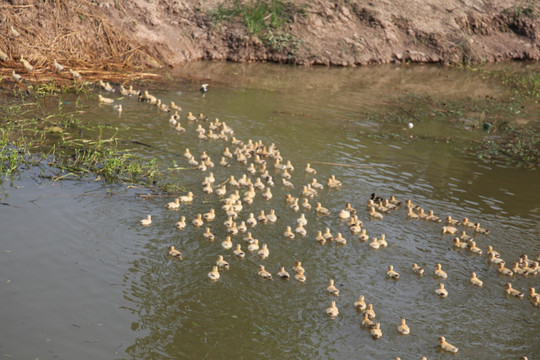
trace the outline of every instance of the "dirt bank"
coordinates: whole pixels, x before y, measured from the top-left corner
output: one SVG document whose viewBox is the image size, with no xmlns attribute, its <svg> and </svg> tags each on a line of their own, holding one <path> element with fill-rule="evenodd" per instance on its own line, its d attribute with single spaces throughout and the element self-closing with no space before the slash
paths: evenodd
<svg viewBox="0 0 540 360">
<path fill-rule="evenodd" d="M 83 71 L 87 69 L 119 70 L 178 65 L 193 60 L 266 61 L 301 64 L 352 65 L 398 62 L 442 63 L 489 62 L 508 60 L 540 60 L 540 41 L 539 26 L 540 6 L 536 1 L 497 0 L 493 1 L 463 0 L 436 1 L 432 0 L 329 1 L 245 0 L 115 0 L 93 1 L 41 0 L 5 0 L 0 3 L 0 49 L 10 58 L 2 63 L 3 73 L 9 73 L 12 67 L 25 72 L 18 60 L 22 55 L 38 68 L 53 70 L 52 58 Z M 39 70 L 29 76 L 39 76 Z"/>
</svg>

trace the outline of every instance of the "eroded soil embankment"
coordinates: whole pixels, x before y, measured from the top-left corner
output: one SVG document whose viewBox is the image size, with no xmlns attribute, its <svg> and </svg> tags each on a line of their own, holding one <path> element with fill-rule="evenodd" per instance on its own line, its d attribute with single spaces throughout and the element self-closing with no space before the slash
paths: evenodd
<svg viewBox="0 0 540 360">
<path fill-rule="evenodd" d="M 527 60 L 540 60 L 540 44 L 538 30 L 539 5 L 534 1 L 499 0 L 486 2 L 409 0 L 405 1 L 306 1 L 266 0 L 262 1 L 138 0 L 76 1 L 54 0 L 12 0 L 1 2 L 0 48 L 9 58 L 2 63 L 4 69 L 20 67 L 19 59 L 22 55 L 38 68 L 52 69 L 52 59 L 79 69 L 99 69 L 108 70 L 145 68 L 164 65 L 172 66 L 193 60 L 268 61 L 303 64 L 354 65 L 395 62 L 433 62 L 438 63 L 487 62 L 512 59 Z M 40 77 L 38 71 L 30 77 Z"/>
</svg>

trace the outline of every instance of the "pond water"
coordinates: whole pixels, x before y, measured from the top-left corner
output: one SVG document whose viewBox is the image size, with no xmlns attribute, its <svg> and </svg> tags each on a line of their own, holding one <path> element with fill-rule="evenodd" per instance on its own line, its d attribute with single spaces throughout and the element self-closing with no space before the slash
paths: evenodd
<svg viewBox="0 0 540 360">
<path fill-rule="evenodd" d="M 162 168 L 175 162 L 184 169 L 172 170 L 185 190 L 194 192 L 195 201 L 173 212 L 163 206 L 175 197 L 138 198 L 149 190 L 89 181 L 48 182 L 31 169 L 4 183 L 0 213 L 0 295 L 2 299 L 0 352 L 7 358 L 230 359 L 310 358 L 315 359 L 390 359 L 451 358 L 437 349 L 440 335 L 460 349 L 456 357 L 467 359 L 516 359 L 524 355 L 533 360 L 539 355 L 540 309 L 533 306 L 527 296 L 530 286 L 539 290 L 539 277 L 504 277 L 483 257 L 452 249 L 452 236 L 441 234 L 442 224 L 408 219 L 404 207 L 378 220 L 370 220 L 365 206 L 371 193 L 410 200 L 441 217 L 468 218 L 491 230 L 490 235 L 474 235 L 485 255 L 488 245 L 499 251 L 509 267 L 524 252 L 535 258 L 540 251 L 540 181 L 537 172 L 484 164 L 463 150 L 470 142 L 486 135 L 480 130 L 469 131 L 454 123 L 413 119 L 412 130 L 402 121 L 377 121 L 366 114 L 385 111 L 407 94 L 429 95 L 438 99 L 505 97 L 506 90 L 474 73 L 441 67 L 298 68 L 264 64 L 194 63 L 169 74 L 170 81 L 154 95 L 168 102 L 172 100 L 183 107 L 181 122 L 187 133 L 177 134 L 168 123 L 169 115 L 129 97 L 119 100 L 125 107 L 121 117 L 109 106 L 97 106 L 94 98 L 83 101 L 83 122 L 119 128 L 121 139 L 152 145 L 132 148 L 144 155 L 157 157 Z M 226 169 L 218 164 L 227 142 L 197 140 L 195 129 L 198 123 L 185 121 L 187 111 L 221 119 L 234 129 L 236 138 L 276 144 L 284 158 L 295 166 L 291 180 L 296 188 L 283 188 L 280 173 L 269 160 L 268 168 L 277 183 L 268 202 L 258 193 L 252 205 L 245 206 L 238 220 L 246 220 L 250 212 L 277 210 L 277 224 L 258 224 L 251 230 L 255 238 L 269 246 L 270 256 L 264 260 L 249 252 L 242 261 L 220 246 L 227 233 L 218 195 L 205 195 L 200 182 L 212 170 L 218 184 L 247 172 L 246 167 L 234 161 Z M 340 190 L 323 189 L 314 200 L 332 211 L 329 217 L 306 212 L 308 236 L 287 241 L 282 232 L 300 216 L 285 205 L 285 194 L 300 196 L 302 187 L 314 177 L 303 172 L 308 161 L 319 172 L 314 176 L 323 184 L 332 174 L 344 183 Z M 348 201 L 352 204 L 370 237 L 385 235 L 389 246 L 375 251 L 357 238 L 337 216 Z M 373 341 L 352 304 L 361 294 L 373 305 L 384 336 Z M 176 230 L 174 224 L 183 215 L 190 221 L 215 207 L 217 218 L 209 225 L 217 240 L 210 242 L 203 238 L 204 227 Z M 187 147 L 197 158 L 204 149 L 217 165 L 205 173 L 191 168 L 182 155 Z M 296 259 L 306 268 L 307 282 L 283 281 L 275 276 L 281 264 L 292 274 Z M 328 228 L 348 239 L 345 247 L 329 242 L 321 246 L 315 240 L 316 231 Z M 441 281 L 432 276 L 437 262 L 448 272 L 448 298 L 440 300 L 434 292 Z M 220 254 L 231 264 L 216 283 L 206 276 Z M 523 300 L 506 297 L 503 286 L 509 281 L 526 294 Z M 395 331 L 401 317 L 406 318 L 412 334 L 402 337 Z M 274 274 L 274 281 L 265 281 L 256 276 L 260 263 Z M 334 299 L 340 313 L 337 319 L 329 319 L 324 312 Z M 334 297 L 325 292 L 329 279 L 334 279 L 341 295 Z M 169 244 L 183 252 L 181 262 L 166 255 Z M 390 263 L 402 276 L 397 282 L 385 278 Z M 485 282 L 481 289 L 468 282 L 472 270 Z M 411 271 L 412 262 L 424 267 L 427 273 L 421 278 Z M 150 213 L 154 219 L 151 227 L 141 227 L 138 221 Z M 199 91 L 201 81 L 211 84 L 204 97 Z M 242 234 L 232 238 L 246 250 Z M 73 99 L 63 98 L 68 108 Z M 452 135 L 452 142 L 439 140 Z"/>
</svg>

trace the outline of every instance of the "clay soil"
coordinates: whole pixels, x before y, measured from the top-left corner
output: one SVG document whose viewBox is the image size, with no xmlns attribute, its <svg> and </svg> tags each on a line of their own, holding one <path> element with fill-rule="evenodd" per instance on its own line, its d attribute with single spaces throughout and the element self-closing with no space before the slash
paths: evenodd
<svg viewBox="0 0 540 360">
<path fill-rule="evenodd" d="M 107 0 L 100 1 L 38 0 L 0 1 L 0 49 L 8 55 L 8 60 L 1 62 L 3 75 L 9 75 L 13 68 L 26 75 L 18 58 L 22 55 L 36 67 L 36 71 L 26 77 L 38 79 L 41 73 L 52 73 L 54 59 L 81 72 L 120 70 L 133 71 L 166 66 L 173 67 L 189 61 L 209 60 L 245 62 L 262 61 L 285 63 L 351 66 L 397 62 L 453 64 L 466 62 L 475 63 L 511 60 L 540 60 L 540 39 L 539 28 L 540 6 L 535 0 L 444 0 L 357 0 L 278 1 L 284 6 L 282 23 L 274 27 L 269 26 L 272 14 L 264 17 L 262 30 L 250 31 L 242 15 L 223 16 L 229 9 L 254 6 L 259 3 L 255 0 Z M 277 0 L 259 0 L 270 4 Z"/>
</svg>

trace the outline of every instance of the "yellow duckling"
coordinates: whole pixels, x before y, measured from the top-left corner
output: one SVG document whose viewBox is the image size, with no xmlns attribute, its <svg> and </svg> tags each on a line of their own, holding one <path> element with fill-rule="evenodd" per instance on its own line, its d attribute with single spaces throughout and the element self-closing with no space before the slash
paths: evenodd
<svg viewBox="0 0 540 360">
<path fill-rule="evenodd" d="M 226 185 L 223 185 L 217 189 L 216 190 L 216 194 L 221 197 L 225 196 L 227 191 L 226 189 Z"/>
<path fill-rule="evenodd" d="M 252 244 L 253 243 L 255 239 L 253 237 L 251 232 L 247 232 L 246 236 L 244 236 L 243 240 L 247 242 L 248 244 Z"/>
<path fill-rule="evenodd" d="M 398 272 L 397 272 L 393 269 L 393 265 L 389 265 L 387 273 L 386 273 L 388 278 L 395 279 L 393 280 L 398 280 L 400 276 Z"/>
<path fill-rule="evenodd" d="M 215 210 L 212 208 L 210 211 L 204 214 L 203 217 L 205 221 L 212 221 L 214 220 L 216 215 L 215 214 Z"/>
<path fill-rule="evenodd" d="M 204 223 L 202 219 L 202 214 L 197 214 L 197 217 L 193 220 L 192 221 L 192 225 L 196 227 L 197 228 L 199 228 L 204 225 Z"/>
<path fill-rule="evenodd" d="M 456 226 L 460 225 L 460 224 L 459 220 L 453 219 L 449 214 L 446 218 L 446 223 L 447 225 Z"/>
<path fill-rule="evenodd" d="M 519 299 L 523 299 L 524 295 L 523 293 L 516 289 L 512 288 L 512 287 L 511 283 L 506 283 L 505 289 L 505 293 L 510 296 L 516 297 Z"/>
<path fill-rule="evenodd" d="M 340 232 L 338 232 L 336 238 L 335 236 L 334 241 L 338 244 L 342 245 L 346 245 L 347 244 L 347 240 L 344 238 Z"/>
<path fill-rule="evenodd" d="M 25 59 L 24 59 L 22 55 L 20 58 L 20 61 L 28 72 L 30 72 L 34 71 L 34 67 Z"/>
<path fill-rule="evenodd" d="M 290 226 L 287 226 L 285 232 L 284 231 L 284 236 L 288 239 L 294 239 L 295 235 L 292 231 L 292 230 Z"/>
<path fill-rule="evenodd" d="M 140 222 L 141 225 L 146 226 L 150 226 L 152 222 L 151 215 L 146 215 L 148 216 L 145 219 L 141 219 Z"/>
<path fill-rule="evenodd" d="M 298 200 L 299 199 L 295 198 L 291 205 L 288 207 L 295 212 L 297 212 L 299 209 Z"/>
<path fill-rule="evenodd" d="M 489 234 L 490 230 L 482 228 L 481 228 L 479 223 L 475 223 L 474 226 L 474 231 L 477 233 L 486 235 Z"/>
<path fill-rule="evenodd" d="M 362 324 L 361 322 L 362 327 L 364 327 L 370 329 L 374 327 L 375 325 L 373 321 L 369 318 L 368 314 L 364 313 L 363 315 Z"/>
<path fill-rule="evenodd" d="M 378 238 L 379 246 L 383 248 L 388 246 L 387 241 L 385 239 L 385 234 L 381 234 L 381 236 L 379 240 Z"/>
<path fill-rule="evenodd" d="M 304 270 L 296 270 L 296 274 L 294 276 L 295 280 L 296 280 L 303 283 L 304 282 L 306 281 L 306 277 L 304 273 Z"/>
<path fill-rule="evenodd" d="M 263 259 L 267 258 L 269 255 L 269 249 L 267 248 L 267 244 L 263 244 L 261 249 L 259 250 L 258 251 L 258 256 L 262 258 Z"/>
<path fill-rule="evenodd" d="M 313 178 L 311 183 L 311 187 L 317 190 L 323 190 L 324 188 L 323 184 L 319 183 L 316 178 Z"/>
<path fill-rule="evenodd" d="M 322 234 L 322 231 L 318 230 L 320 231 L 317 231 L 317 237 L 316 235 L 315 240 L 321 245 L 325 245 L 323 244 L 327 241 L 326 240 Z"/>
<path fill-rule="evenodd" d="M 369 240 L 369 236 L 364 228 L 363 230 L 362 228 L 361 232 L 358 237 L 360 241 L 364 242 L 368 240 Z"/>
<path fill-rule="evenodd" d="M 192 192 L 190 190 L 187 195 L 179 197 L 179 201 L 182 203 L 190 203 L 192 202 L 194 197 Z"/>
<path fill-rule="evenodd" d="M 401 318 L 401 322 L 400 323 L 397 327 L 397 331 L 402 335 L 408 335 L 410 332 L 409 326 L 406 323 L 406 322 L 405 318 Z"/>
<path fill-rule="evenodd" d="M 255 218 L 253 213 L 251 213 L 250 212 L 249 217 L 246 221 L 246 224 L 251 227 L 255 227 L 257 224 L 257 220 Z"/>
<path fill-rule="evenodd" d="M 171 245 L 169 248 L 168 254 L 173 257 L 179 258 L 180 260 L 182 259 L 182 255 L 181 252 L 176 249 L 175 248 L 175 247 Z"/>
<path fill-rule="evenodd" d="M 436 289 L 435 292 L 440 298 L 446 298 L 448 295 L 448 293 L 444 286 L 444 283 L 440 283 L 439 286 L 440 287 Z"/>
<path fill-rule="evenodd" d="M 227 233 L 230 235 L 234 235 L 238 234 L 239 231 L 237 226 L 236 222 L 233 222 L 230 227 L 227 227 Z"/>
<path fill-rule="evenodd" d="M 303 198 L 302 203 L 302 205 L 301 205 L 304 210 L 309 211 L 310 211 L 312 207 L 310 203 L 309 204 L 309 199 L 307 198 Z"/>
<path fill-rule="evenodd" d="M 418 214 L 414 213 L 414 212 L 412 207 L 408 207 L 407 210 L 407 216 L 410 220 L 411 219 L 415 220 L 420 218 Z"/>
<path fill-rule="evenodd" d="M 460 241 L 459 237 L 455 237 L 453 241 L 453 244 L 454 248 L 459 249 L 466 249 L 468 248 L 468 244 L 465 242 Z"/>
<path fill-rule="evenodd" d="M 301 272 L 300 271 L 304 272 L 305 270 L 302 266 L 301 261 L 295 261 L 295 265 L 293 266 L 293 270 L 297 272 Z"/>
<path fill-rule="evenodd" d="M 271 209 L 269 213 L 266 217 L 269 223 L 275 223 L 277 221 L 277 217 L 274 209 Z"/>
<path fill-rule="evenodd" d="M 327 226 L 323 235 L 323 237 L 324 237 L 326 241 L 332 241 L 334 240 L 334 236 L 331 233 L 329 228 Z"/>
<path fill-rule="evenodd" d="M 16 71 L 12 70 L 12 78 L 15 82 L 19 82 L 22 81 L 23 77 L 15 72 Z"/>
<path fill-rule="evenodd" d="M 498 264 L 498 268 L 497 270 L 500 274 L 508 276 L 513 276 L 513 272 L 508 267 L 507 269 L 504 265 L 506 264 L 503 262 L 502 262 Z"/>
<path fill-rule="evenodd" d="M 326 290 L 327 290 L 328 293 L 335 296 L 339 296 L 339 290 L 334 284 L 334 280 L 332 279 L 330 279 L 329 284 Z"/>
<path fill-rule="evenodd" d="M 307 219 L 305 218 L 305 214 L 302 213 L 298 219 L 296 221 L 298 225 L 303 225 L 303 226 L 307 225 Z"/>
<path fill-rule="evenodd" d="M 461 223 L 462 223 L 462 225 L 466 227 L 473 228 L 475 227 L 475 223 L 474 223 L 470 221 L 469 221 L 467 217 L 464 217 Z"/>
<path fill-rule="evenodd" d="M 181 230 L 185 229 L 186 225 L 186 219 L 183 215 L 179 221 L 175 223 L 175 228 L 179 230 Z"/>
<path fill-rule="evenodd" d="M 413 263 L 412 268 L 413 271 L 417 274 L 421 276 L 424 274 L 424 269 L 415 263 Z"/>
<path fill-rule="evenodd" d="M 212 271 L 208 273 L 208 276 L 210 280 L 215 281 L 219 280 L 220 276 L 217 265 L 214 265 Z"/>
<path fill-rule="evenodd" d="M 229 270 L 229 264 L 228 262 L 224 260 L 222 255 L 219 255 L 217 261 L 216 260 L 216 265 L 217 265 L 219 269 L 224 270 Z"/>
<path fill-rule="evenodd" d="M 227 250 L 231 249 L 233 245 L 230 236 L 227 236 L 225 240 L 221 243 L 222 247 Z"/>
<path fill-rule="evenodd" d="M 424 209 L 420 208 L 419 210 L 418 217 L 423 220 L 427 220 L 427 216 L 429 215 L 425 214 Z"/>
<path fill-rule="evenodd" d="M 461 231 L 460 240 L 462 241 L 466 241 L 473 240 L 473 238 L 467 234 L 465 230 L 463 230 Z"/>
<path fill-rule="evenodd" d="M 278 275 L 278 277 L 284 280 L 289 280 L 290 278 L 290 274 L 285 270 L 284 266 L 280 266 L 280 269 L 277 275 Z"/>
<path fill-rule="evenodd" d="M 540 296 L 537 296 L 532 299 L 533 304 L 535 307 L 539 307 L 540 309 Z"/>
<path fill-rule="evenodd" d="M 310 162 L 306 164 L 305 172 L 308 174 L 314 175 L 318 172 L 315 169 L 311 168 Z"/>
<path fill-rule="evenodd" d="M 282 178 L 282 183 L 284 187 L 290 188 L 294 188 L 294 187 L 293 183 L 289 181 L 284 178 Z"/>
<path fill-rule="evenodd" d="M 442 221 L 439 217 L 435 216 L 433 210 L 429 210 L 428 214 L 426 218 L 426 220 L 438 223 L 441 223 Z"/>
<path fill-rule="evenodd" d="M 377 238 L 374 237 L 370 243 L 369 242 L 369 246 L 373 249 L 379 249 L 380 247 L 380 245 Z"/>
<path fill-rule="evenodd" d="M 442 269 L 442 265 L 439 263 L 437 263 L 436 266 L 436 268 L 434 272 L 435 276 L 439 278 L 446 279 L 447 277 L 447 273 L 443 270 Z"/>
<path fill-rule="evenodd" d="M 498 264 L 502 262 L 503 264 L 504 262 L 504 260 L 499 257 L 495 257 L 494 253 L 493 252 L 489 252 L 488 255 L 488 262 L 492 264 Z"/>
<path fill-rule="evenodd" d="M 477 277 L 475 272 L 472 272 L 471 276 L 470 281 L 474 286 L 482 287 L 483 286 L 483 282 L 479 279 Z"/>
<path fill-rule="evenodd" d="M 206 240 L 210 241 L 214 241 L 215 237 L 215 235 L 211 232 L 209 227 L 206 227 L 206 229 L 204 233 L 203 232 L 203 236 Z"/>
<path fill-rule="evenodd" d="M 468 243 L 468 250 L 473 253 L 478 255 L 482 255 L 483 252 L 482 251 L 476 244 L 474 240 L 470 240 Z"/>
<path fill-rule="evenodd" d="M 109 98 L 105 97 L 101 96 L 103 95 L 98 94 L 98 98 L 100 103 L 108 104 L 112 104 L 114 103 L 114 99 Z"/>
<path fill-rule="evenodd" d="M 449 234 L 453 235 L 457 234 L 458 230 L 458 229 L 452 226 L 443 226 L 442 229 L 442 234 Z"/>
<path fill-rule="evenodd" d="M 330 210 L 326 209 L 328 208 L 322 207 L 322 206 L 320 202 L 317 202 L 315 208 L 315 210 L 316 214 L 321 215 L 330 215 Z"/>
<path fill-rule="evenodd" d="M 254 239 L 253 242 L 248 245 L 248 251 L 253 252 L 258 251 L 260 247 L 259 248 L 259 243 L 258 239 Z"/>
<path fill-rule="evenodd" d="M 369 216 L 374 219 L 378 219 L 381 220 L 383 219 L 383 215 L 375 210 L 372 206 L 369 210 Z"/>
<path fill-rule="evenodd" d="M 350 218 L 351 214 L 349 213 L 351 212 L 345 209 L 342 209 L 340 212 L 339 217 L 341 220 L 345 220 Z"/>
<path fill-rule="evenodd" d="M 372 328 L 370 330 L 371 335 L 374 340 L 378 339 L 382 337 L 382 331 L 380 328 L 380 323 L 375 323 L 375 326 Z"/>
<path fill-rule="evenodd" d="M 230 164 L 226 159 L 225 157 L 221 157 L 220 161 L 220 165 L 224 167 L 229 167 L 230 165 Z"/>
<path fill-rule="evenodd" d="M 265 214 L 264 210 L 260 210 L 260 214 L 258 215 L 257 219 L 260 223 L 264 224 L 268 223 L 268 220 L 266 215 Z"/>
<path fill-rule="evenodd" d="M 493 253 L 494 257 L 499 258 L 500 258 L 500 253 L 494 250 L 492 246 L 490 245 L 488 245 L 488 248 L 486 253 L 488 257 L 489 255 L 490 257 L 490 253 Z"/>
<path fill-rule="evenodd" d="M 197 116 L 196 118 L 192 113 L 193 112 L 188 112 L 187 119 L 187 120 L 191 121 L 195 121 L 197 120 Z"/>
<path fill-rule="evenodd" d="M 273 280 L 273 278 L 270 272 L 269 272 L 265 269 L 264 265 L 260 265 L 260 268 L 258 272 L 258 276 L 264 279 L 269 280 Z"/>
<path fill-rule="evenodd" d="M 210 194 L 213 193 L 213 189 L 209 183 L 208 185 L 206 185 L 203 189 L 203 190 L 206 194 Z"/>
<path fill-rule="evenodd" d="M 268 188 L 270 187 L 266 188 L 265 192 L 264 192 L 260 195 L 266 200 L 270 200 L 273 196 L 273 195 L 270 188 Z"/>
<path fill-rule="evenodd" d="M 374 310 L 373 311 L 373 306 L 370 302 L 370 305 L 369 303 L 364 311 L 364 314 L 368 314 L 367 315 L 370 320 L 373 320 L 376 316 L 376 314 Z"/>
<path fill-rule="evenodd" d="M 244 258 L 245 257 L 245 253 L 244 252 L 241 248 L 241 244 L 237 244 L 236 247 L 236 248 L 233 253 L 234 253 L 234 255 L 240 258 Z"/>
<path fill-rule="evenodd" d="M 394 205 L 399 207 L 400 206 L 402 205 L 402 202 L 396 199 L 394 195 L 391 195 L 389 199 L 389 202 Z"/>
<path fill-rule="evenodd" d="M 168 202 L 165 206 L 166 209 L 173 210 L 179 209 L 180 205 L 180 199 L 178 198 L 176 198 L 174 202 Z"/>
<path fill-rule="evenodd" d="M 456 353 L 458 352 L 458 348 L 453 345 L 449 343 L 445 340 L 445 337 L 441 336 L 440 339 L 440 345 L 441 349 L 447 352 Z"/>
<path fill-rule="evenodd" d="M 339 315 L 339 311 L 336 305 L 335 301 L 331 301 L 331 306 L 326 309 L 326 314 L 331 318 L 335 318 Z"/>
<path fill-rule="evenodd" d="M 359 311 L 363 311 L 365 310 L 367 306 L 365 302 L 365 298 L 362 294 L 359 298 L 359 300 L 355 301 L 354 304 L 355 309 Z"/>
<path fill-rule="evenodd" d="M 70 74 L 71 74 L 73 79 L 77 80 L 81 79 L 82 76 L 81 76 L 79 72 L 72 69 L 69 69 Z"/>
</svg>

